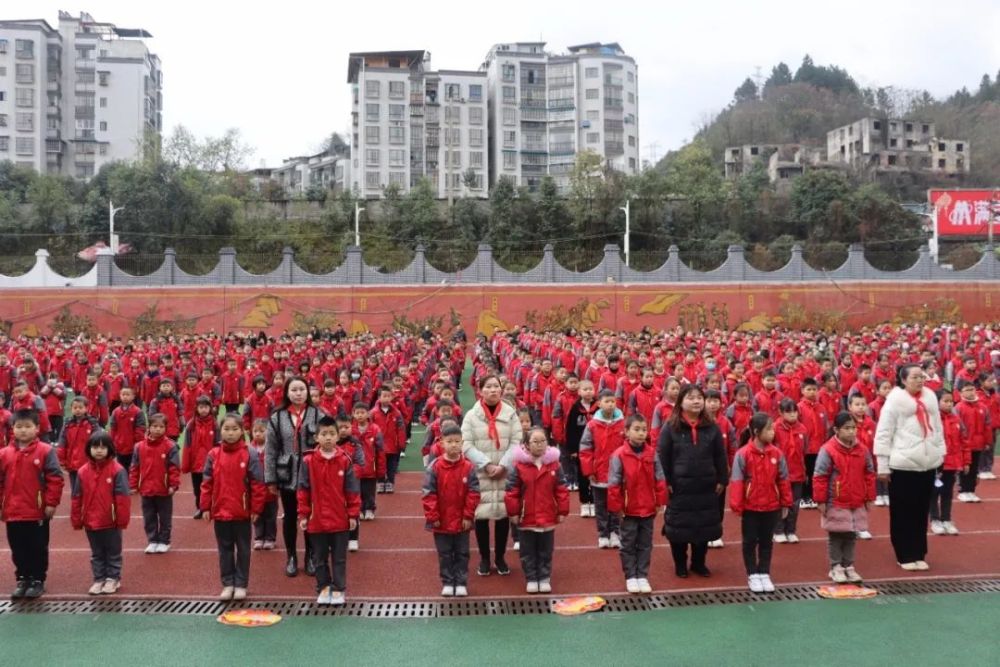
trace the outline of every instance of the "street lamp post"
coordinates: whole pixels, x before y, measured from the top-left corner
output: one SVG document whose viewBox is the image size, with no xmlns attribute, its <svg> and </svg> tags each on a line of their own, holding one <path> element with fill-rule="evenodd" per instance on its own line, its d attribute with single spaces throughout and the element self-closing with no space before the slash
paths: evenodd
<svg viewBox="0 0 1000 667">
<path fill-rule="evenodd" d="M 360 241 L 359 222 L 360 212 L 367 210 L 363 207 L 359 207 L 358 203 L 356 201 L 355 204 L 354 218 L 355 226 L 355 246 L 360 247 Z"/>
<path fill-rule="evenodd" d="M 116 213 L 124 210 L 124 206 L 116 208 L 113 206 L 113 202 L 109 201 L 109 245 L 113 254 L 117 256 L 119 247 L 118 238 L 114 230 L 114 221 Z"/>
<path fill-rule="evenodd" d="M 625 223 L 624 246 L 625 261 L 626 267 L 630 267 L 630 200 L 627 200 L 625 207 L 619 207 L 625 214 Z"/>
</svg>

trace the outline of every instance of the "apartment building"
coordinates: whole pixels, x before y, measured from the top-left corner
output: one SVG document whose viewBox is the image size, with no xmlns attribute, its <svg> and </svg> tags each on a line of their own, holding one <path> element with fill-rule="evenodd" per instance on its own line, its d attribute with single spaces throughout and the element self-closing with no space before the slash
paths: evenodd
<svg viewBox="0 0 1000 667">
<path fill-rule="evenodd" d="M 352 188 L 363 198 L 379 198 L 387 186 L 394 183 L 405 193 L 422 179 L 429 180 L 438 198 L 487 197 L 487 106 L 485 73 L 459 70 L 432 70 L 430 53 L 424 50 L 353 53 L 349 55 L 348 82 L 352 87 L 352 124 L 350 178 Z"/>
<path fill-rule="evenodd" d="M 638 105 L 638 83 L 636 62 L 616 43 L 592 43 L 569 47 L 564 55 L 548 53 L 544 42 L 516 42 L 493 45 L 480 69 L 487 74 L 489 114 L 489 177 L 491 186 L 501 178 L 511 179 L 516 185 L 536 189 L 545 175 L 552 176 L 561 192 L 568 192 L 570 175 L 578 153 L 588 150 L 598 153 L 609 167 L 633 175 L 639 171 Z"/>
<path fill-rule="evenodd" d="M 313 187 L 339 192 L 351 187 L 350 178 L 350 155 L 322 151 L 314 155 L 293 157 L 285 159 L 280 167 L 255 169 L 249 172 L 255 188 L 259 190 L 270 180 L 282 187 L 287 195 L 292 197 L 303 196 Z"/>
<path fill-rule="evenodd" d="M 99 22 L 86 12 L 76 16 L 60 11 L 58 26 L 55 30 L 43 19 L 0 21 L 0 160 L 8 159 L 41 172 L 67 175 L 83 179 L 91 178 L 105 162 L 141 159 L 144 150 L 156 148 L 162 129 L 162 71 L 159 59 L 141 40 L 152 37 L 146 30 L 121 28 L 109 23 Z"/>
<path fill-rule="evenodd" d="M 960 139 L 943 139 L 936 136 L 936 128 L 933 122 L 910 119 L 890 119 L 869 117 L 830 131 L 827 135 L 827 153 L 829 161 L 842 163 L 858 168 L 866 168 L 884 171 L 922 171 L 950 175 L 969 173 L 970 166 L 968 141 Z"/>
</svg>

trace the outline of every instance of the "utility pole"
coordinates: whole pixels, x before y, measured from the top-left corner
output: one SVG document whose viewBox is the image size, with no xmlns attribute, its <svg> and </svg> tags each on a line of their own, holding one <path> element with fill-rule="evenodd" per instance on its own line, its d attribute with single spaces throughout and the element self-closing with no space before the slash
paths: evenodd
<svg viewBox="0 0 1000 667">
<path fill-rule="evenodd" d="M 114 221 L 116 213 L 124 210 L 124 206 L 116 208 L 113 206 L 113 202 L 109 201 L 109 245 L 112 251 L 113 255 L 117 255 L 119 247 L 118 238 L 114 230 Z"/>
<path fill-rule="evenodd" d="M 625 214 L 625 223 L 624 246 L 625 261 L 626 267 L 630 267 L 630 199 L 627 199 L 625 207 L 619 207 Z"/>
<path fill-rule="evenodd" d="M 360 239 L 359 224 L 360 212 L 367 210 L 363 207 L 359 207 L 359 203 L 355 202 L 354 220 L 355 222 L 355 246 L 360 247 Z"/>
<path fill-rule="evenodd" d="M 988 224 L 988 250 L 993 254 L 994 248 L 994 226 L 1000 223 L 1000 189 L 994 189 L 991 204 L 991 213 Z"/>
</svg>

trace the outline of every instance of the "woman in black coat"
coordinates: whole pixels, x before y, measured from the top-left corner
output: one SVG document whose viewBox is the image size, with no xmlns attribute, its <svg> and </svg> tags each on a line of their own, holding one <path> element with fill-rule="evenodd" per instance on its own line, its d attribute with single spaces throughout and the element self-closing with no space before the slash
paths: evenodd
<svg viewBox="0 0 1000 667">
<path fill-rule="evenodd" d="M 658 453 L 664 470 L 669 491 L 669 500 L 665 515 L 664 534 L 670 542 L 677 577 L 688 577 L 688 551 L 690 546 L 690 570 L 704 577 L 711 576 L 705 562 L 709 541 L 719 539 L 723 533 L 718 498 L 728 482 L 728 464 L 721 431 L 706 412 L 704 395 L 699 387 L 688 384 L 680 391 L 671 417 L 659 436 Z"/>
</svg>

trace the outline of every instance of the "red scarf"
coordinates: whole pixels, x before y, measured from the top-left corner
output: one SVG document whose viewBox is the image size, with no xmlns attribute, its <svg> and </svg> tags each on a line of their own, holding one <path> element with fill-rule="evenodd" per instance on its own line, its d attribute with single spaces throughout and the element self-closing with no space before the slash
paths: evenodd
<svg viewBox="0 0 1000 667">
<path fill-rule="evenodd" d="M 491 409 L 485 402 L 480 401 L 481 406 L 488 423 L 488 434 L 490 438 L 494 443 L 497 450 L 501 448 L 500 439 L 497 426 L 497 416 L 502 406 L 498 404 Z"/>
<path fill-rule="evenodd" d="M 923 437 L 927 437 L 932 430 L 928 412 L 926 407 L 922 401 L 920 395 L 915 395 L 909 392 L 906 392 L 912 397 L 916 403 L 916 416 L 918 421 L 922 428 L 923 433 Z"/>
<path fill-rule="evenodd" d="M 699 420 L 689 420 L 686 416 L 682 414 L 680 419 L 691 428 L 692 438 L 692 445 L 697 446 L 698 442 L 697 431 L 699 424 Z"/>
</svg>

